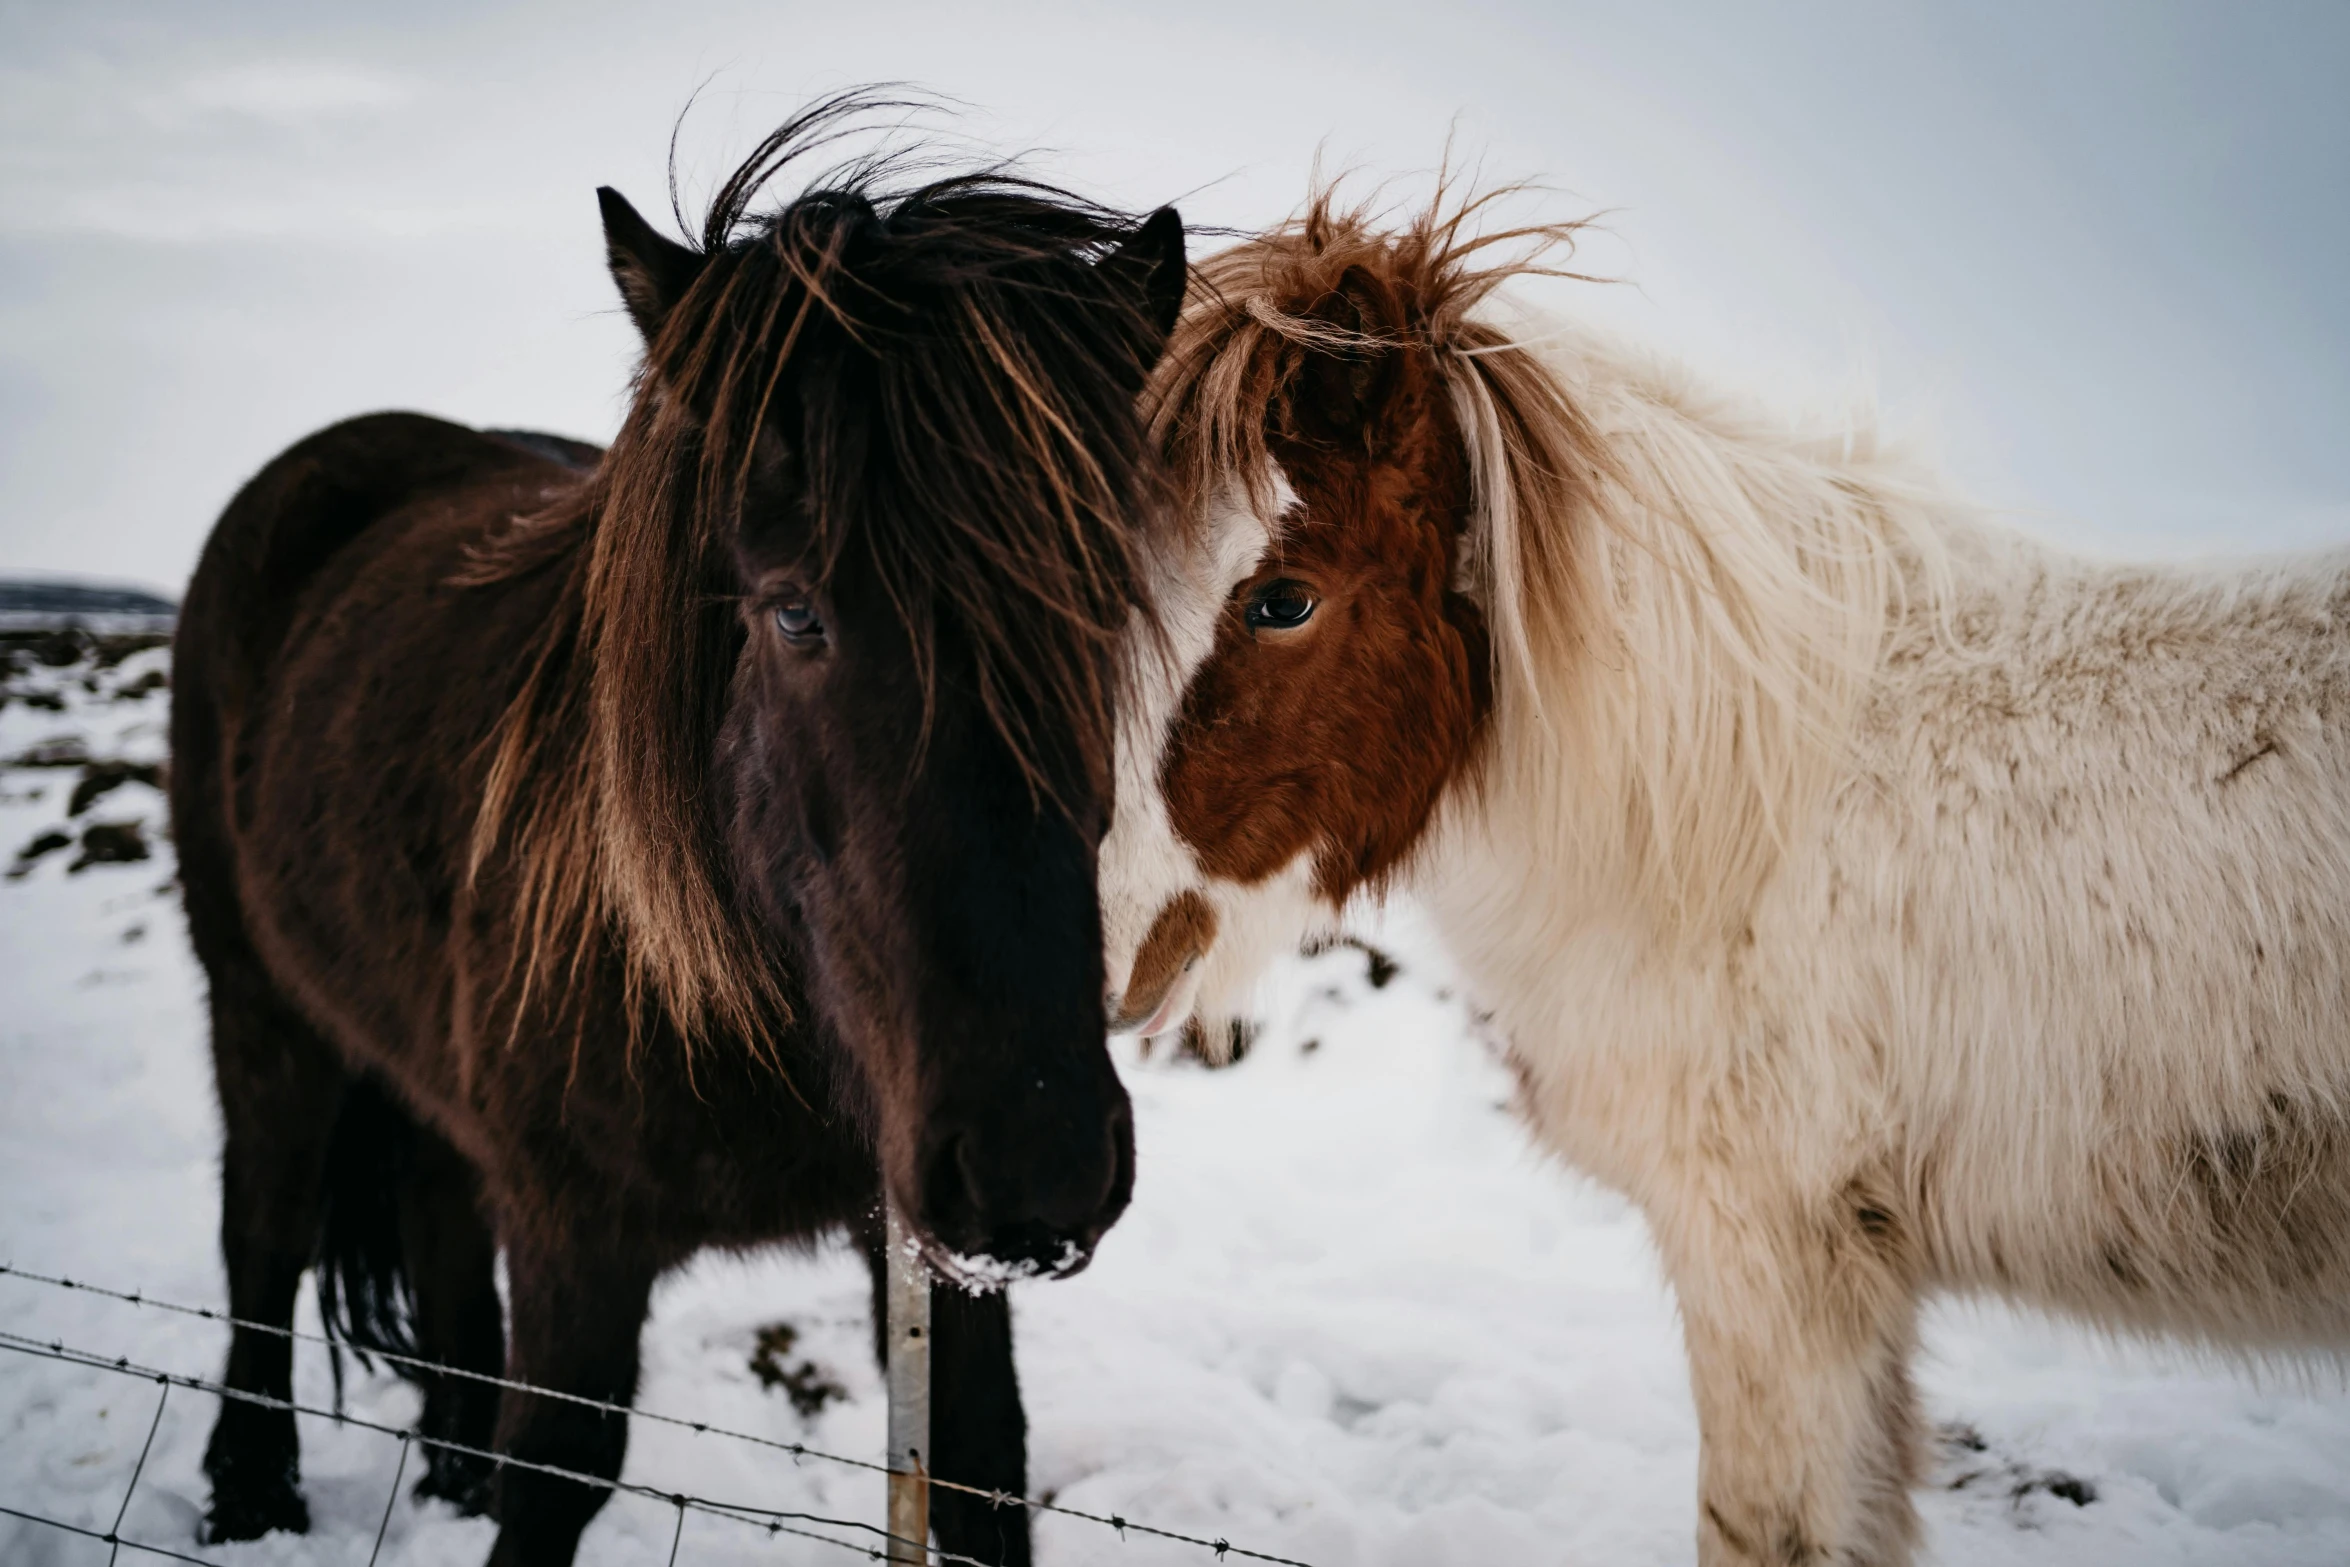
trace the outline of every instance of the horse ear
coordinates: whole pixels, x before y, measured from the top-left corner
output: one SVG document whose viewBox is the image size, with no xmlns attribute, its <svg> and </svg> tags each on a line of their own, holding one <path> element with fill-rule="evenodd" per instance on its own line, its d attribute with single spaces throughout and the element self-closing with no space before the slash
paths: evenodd
<svg viewBox="0 0 2350 1567">
<path fill-rule="evenodd" d="M 1371 422 L 1385 403 L 1394 366 L 1395 353 L 1373 342 L 1344 348 L 1308 348 L 1285 391 L 1284 424 L 1288 432 L 1319 444 L 1352 447 L 1369 438 Z M 1359 295 L 1363 284 L 1351 274 L 1315 308 L 1315 318 L 1350 335 L 1375 337 L 1376 316 Z"/>
<path fill-rule="evenodd" d="M 1106 274 L 1124 281 L 1142 298 L 1146 312 L 1162 339 L 1172 333 L 1181 310 L 1187 281 L 1184 229 L 1178 211 L 1169 205 L 1154 212 L 1124 245 L 1100 262 Z"/>
<path fill-rule="evenodd" d="M 706 260 L 702 254 L 666 238 L 645 221 L 625 198 L 609 186 L 597 189 L 606 241 L 609 267 L 631 315 L 649 346 L 664 320 L 696 278 Z"/>
</svg>

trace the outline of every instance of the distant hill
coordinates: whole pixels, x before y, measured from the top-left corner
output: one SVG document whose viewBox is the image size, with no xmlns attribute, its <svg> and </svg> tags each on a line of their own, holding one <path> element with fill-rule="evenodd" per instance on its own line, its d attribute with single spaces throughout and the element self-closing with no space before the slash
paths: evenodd
<svg viewBox="0 0 2350 1567">
<path fill-rule="evenodd" d="M 152 592 L 117 585 L 89 583 L 60 579 L 0 578 L 0 631 L 42 631 L 77 626 L 93 631 L 169 630 L 176 617 L 177 605 L 173 600 Z"/>
</svg>

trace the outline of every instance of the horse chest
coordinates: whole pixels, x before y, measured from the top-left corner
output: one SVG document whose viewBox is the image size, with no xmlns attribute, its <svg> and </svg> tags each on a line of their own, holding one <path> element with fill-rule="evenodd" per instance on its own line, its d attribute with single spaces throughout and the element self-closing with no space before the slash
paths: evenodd
<svg viewBox="0 0 2350 1567">
<path fill-rule="evenodd" d="M 1834 1192 L 1899 1138 L 1884 1066 L 1852 1004 L 1853 988 L 1816 957 L 1831 941 L 1814 910 L 1784 910 L 1760 939 L 1671 949 L 1642 921 L 1539 871 L 1528 855 L 1480 855 L 1425 887 L 1440 930 L 1468 974 L 1470 994 L 1495 1014 L 1521 1082 L 1520 1106 L 1544 1141 L 1574 1167 L 1653 1209 L 1678 1206 L 1722 1170 L 1770 1167 L 1789 1194 Z"/>
<path fill-rule="evenodd" d="M 493 1066 L 475 1084 L 470 1120 L 501 1135 L 467 1150 L 507 1207 L 516 1213 L 562 1212 L 571 1220 L 640 1236 L 658 1252 L 677 1261 L 706 1245 L 754 1245 L 842 1221 L 869 1205 L 874 1178 L 871 1155 L 845 1118 L 818 1116 L 798 1096 L 821 1097 L 818 1085 L 797 1086 L 729 1040 L 703 1046 L 689 1073 L 675 1040 L 657 1040 L 634 1067 L 609 1057 L 582 1059 L 571 1073 L 546 1073 L 515 1057 Z"/>
</svg>

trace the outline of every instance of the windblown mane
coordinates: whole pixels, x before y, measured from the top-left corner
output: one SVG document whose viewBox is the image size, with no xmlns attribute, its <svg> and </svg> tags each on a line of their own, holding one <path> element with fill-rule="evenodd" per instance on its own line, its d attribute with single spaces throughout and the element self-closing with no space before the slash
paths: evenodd
<svg viewBox="0 0 2350 1567">
<path fill-rule="evenodd" d="M 1194 265 L 1191 297 L 1163 362 L 1152 405 L 1154 433 L 1192 515 L 1237 482 L 1262 506 L 1271 469 L 1266 434 L 1309 353 L 1351 357 L 1387 349 L 1420 350 L 1440 357 L 1457 392 L 1489 409 L 1508 490 L 1541 502 L 1543 511 L 1568 514 L 1596 481 L 1606 455 L 1585 420 L 1526 351 L 1476 312 L 1504 282 L 1522 275 L 1581 276 L 1545 264 L 1552 250 L 1571 247 L 1582 224 L 1520 226 L 1482 234 L 1472 226 L 1479 215 L 1515 192 L 1505 189 L 1455 203 L 1442 188 L 1424 209 L 1392 228 L 1370 204 L 1340 207 L 1335 183 L 1319 188 L 1299 216 Z M 1352 274 L 1368 278 L 1404 305 L 1406 320 L 1380 328 L 1353 330 L 1316 317 L 1314 311 L 1340 293 Z"/>
<path fill-rule="evenodd" d="M 1475 232 L 1475 220 L 1509 189 L 1457 202 L 1444 192 L 1400 221 L 1362 205 L 1343 208 L 1325 185 L 1297 218 L 1197 264 L 1191 300 L 1157 384 L 1153 429 L 1194 517 L 1237 486 L 1270 515 L 1267 435 L 1306 355 L 1421 350 L 1439 359 L 1468 451 L 1475 505 L 1458 574 L 1490 618 L 1497 723 L 1474 777 L 1484 805 L 1512 797 L 1540 814 L 1561 858 L 1634 893 L 1668 930 L 1695 931 L 1735 917 L 1832 776 L 1895 605 L 1914 584 L 1938 580 L 1939 547 L 1930 519 L 1953 504 L 1881 448 L 1866 422 L 1814 432 L 1792 429 L 1595 334 L 1540 319 L 1495 294 L 1513 277 L 1581 275 L 1545 263 L 1584 227 L 1574 223 Z M 1355 332 L 1314 316 L 1353 274 L 1407 305 L 1403 322 Z"/>
<path fill-rule="evenodd" d="M 938 636 L 949 628 L 975 655 L 979 701 L 1041 791 L 1040 749 L 1059 731 L 1076 735 L 1082 764 L 1106 773 L 1112 693 L 1105 651 L 1143 595 L 1139 562 L 1153 479 L 1127 376 L 1154 345 L 1072 280 L 1133 233 L 1132 221 L 1045 186 L 991 172 L 888 188 L 911 161 L 900 156 L 851 165 L 772 213 L 751 210 L 775 176 L 877 103 L 849 94 L 805 112 L 768 137 L 713 198 L 698 238 L 707 263 L 648 348 L 632 405 L 605 461 L 568 501 L 490 543 L 467 580 L 478 584 L 550 567 L 564 572 L 560 601 L 500 731 L 472 846 L 476 881 L 494 864 L 514 879 L 517 1007 L 585 964 L 617 956 L 628 978 L 633 1020 L 655 1006 L 690 1040 L 718 1027 L 759 1044 L 788 1017 L 774 962 L 737 909 L 708 790 L 713 745 L 743 640 L 730 539 L 765 433 L 777 428 L 805 480 L 820 578 L 853 550 L 869 561 L 913 639 L 929 709 Z"/>
</svg>

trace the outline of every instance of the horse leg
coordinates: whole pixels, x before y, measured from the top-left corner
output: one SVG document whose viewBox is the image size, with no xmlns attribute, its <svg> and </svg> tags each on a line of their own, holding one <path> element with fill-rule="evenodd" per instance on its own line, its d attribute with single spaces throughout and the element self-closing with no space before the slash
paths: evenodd
<svg viewBox="0 0 2350 1567">
<path fill-rule="evenodd" d="M 976 1296 L 950 1284 L 934 1283 L 931 1292 L 931 1473 L 937 1478 L 1016 1497 L 1026 1494 L 1025 1418 L 1016 1375 L 1008 1297 L 1004 1292 Z M 943 1551 L 1006 1567 L 1026 1567 L 1031 1558 L 1028 1508 L 1015 1503 L 1000 1507 L 983 1498 L 935 1487 L 930 1492 L 930 1520 L 936 1544 Z M 876 1353 L 886 1369 L 887 1266 L 879 1224 L 860 1225 L 857 1235 L 872 1276 Z"/>
<path fill-rule="evenodd" d="M 418 1128 L 414 1166 L 399 1195 L 401 1240 L 415 1299 L 417 1345 L 423 1359 L 438 1365 L 497 1377 L 504 1367 L 504 1330 L 494 1276 L 496 1240 L 482 1213 L 478 1178 L 459 1153 L 435 1132 Z M 499 1388 L 474 1378 L 426 1372 L 420 1378 L 425 1400 L 420 1429 L 425 1472 L 415 1489 L 416 1497 L 449 1500 L 462 1514 L 479 1515 L 489 1507 L 493 1464 L 477 1454 L 489 1450 L 496 1439 Z M 432 1445 L 434 1440 L 457 1444 L 470 1452 Z"/>
<path fill-rule="evenodd" d="M 1008 1295 L 1002 1292 L 976 1296 L 950 1284 L 934 1284 L 931 1292 L 933 1377 L 931 1448 L 936 1477 L 1019 1498 L 1026 1490 L 1025 1418 L 1016 1373 Z M 1028 1508 L 1015 1503 L 999 1507 L 984 1498 L 933 1488 L 929 1504 L 932 1526 L 939 1548 L 1003 1567 L 1025 1567 L 1031 1561 Z"/>
<path fill-rule="evenodd" d="M 510 1236 L 507 1256 L 511 1318 L 507 1376 L 516 1381 L 624 1407 L 633 1399 L 639 1367 L 639 1341 L 657 1268 L 648 1260 Z M 609 1487 L 509 1465 L 499 1469 L 495 1509 L 501 1526 L 489 1567 L 569 1567 L 584 1529 L 610 1496 Z M 618 1478 L 625 1456 L 628 1423 L 623 1415 L 508 1389 L 501 1400 L 496 1449 L 508 1458 L 607 1481 Z"/>
<path fill-rule="evenodd" d="M 1909 1365 L 1915 1349 L 1915 1311 L 1899 1323 L 1899 1338 L 1882 1361 L 1870 1388 L 1872 1423 L 1859 1456 L 1859 1484 L 1854 1503 L 1854 1524 L 1850 1554 L 1856 1562 L 1899 1564 L 1910 1559 L 1920 1528 L 1911 1493 L 1926 1477 L 1928 1448 L 1926 1426 Z"/>
<path fill-rule="evenodd" d="M 1742 1195 L 1736 1209 L 1698 1204 L 1657 1224 L 1681 1308 L 1701 1435 L 1698 1538 L 1701 1567 L 1905 1567 L 1920 1532 L 1909 1489 L 1920 1473 L 1923 1445 L 1906 1363 L 1914 1340 L 1916 1300 L 1890 1212 L 1874 1205 L 1838 1203 L 1833 1214 L 1775 1211 Z"/>
<path fill-rule="evenodd" d="M 292 1343 L 279 1329 L 291 1329 L 297 1288 L 317 1244 L 324 1166 L 347 1076 L 333 1052 L 254 969 L 238 963 L 211 965 L 211 1008 L 216 1076 L 224 1123 L 221 1235 L 232 1316 L 257 1326 L 233 1327 L 224 1383 L 231 1389 L 282 1402 L 292 1398 Z M 202 1533 L 212 1542 L 255 1539 L 275 1529 L 306 1533 L 310 1521 L 299 1483 L 299 1444 L 293 1411 L 224 1396 L 202 1462 L 213 1492 Z"/>
</svg>

